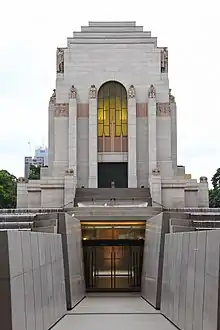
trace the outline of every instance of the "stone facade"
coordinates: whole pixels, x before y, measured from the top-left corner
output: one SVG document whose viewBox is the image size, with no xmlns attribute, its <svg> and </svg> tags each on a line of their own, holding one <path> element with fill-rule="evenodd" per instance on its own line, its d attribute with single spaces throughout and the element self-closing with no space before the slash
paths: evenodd
<svg viewBox="0 0 220 330">
<path fill-rule="evenodd" d="M 128 188 L 149 187 L 154 205 L 162 204 L 166 207 L 189 207 L 208 206 L 208 183 L 202 179 L 199 183 L 185 175 L 185 171 L 180 171 L 177 165 L 177 139 L 176 106 L 175 99 L 169 87 L 168 70 L 168 50 L 157 46 L 157 38 L 151 36 L 150 32 L 143 31 L 143 27 L 138 26 L 133 22 L 92 22 L 86 27 L 82 27 L 81 32 L 75 32 L 72 38 L 67 38 L 67 47 L 57 49 L 57 72 L 56 87 L 50 99 L 48 112 L 49 122 L 49 162 L 47 171 L 42 170 L 41 180 L 18 184 L 18 207 L 60 207 L 73 201 L 76 187 L 98 188 L 98 162 L 127 162 L 128 180 Z M 98 93 L 101 86 L 108 81 L 118 82 L 126 89 L 127 97 L 127 111 L 128 115 L 127 126 L 128 135 L 124 146 L 113 151 L 99 152 L 97 132 L 98 122 Z"/>
</svg>

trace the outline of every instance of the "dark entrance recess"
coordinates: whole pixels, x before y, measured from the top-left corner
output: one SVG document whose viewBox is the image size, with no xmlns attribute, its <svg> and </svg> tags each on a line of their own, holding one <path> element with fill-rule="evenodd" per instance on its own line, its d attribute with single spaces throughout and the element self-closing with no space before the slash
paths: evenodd
<svg viewBox="0 0 220 330">
<path fill-rule="evenodd" d="M 114 182 L 115 186 L 115 188 L 127 188 L 128 186 L 128 164 L 126 163 L 98 163 L 98 187 L 101 188 L 111 188 L 111 183 Z"/>
<path fill-rule="evenodd" d="M 84 269 L 86 288 L 87 292 L 106 292 L 110 291 L 127 292 L 137 292 L 141 290 L 141 280 L 143 256 L 143 252 L 144 240 L 140 239 L 141 240 L 89 240 L 83 241 L 84 261 Z"/>
</svg>

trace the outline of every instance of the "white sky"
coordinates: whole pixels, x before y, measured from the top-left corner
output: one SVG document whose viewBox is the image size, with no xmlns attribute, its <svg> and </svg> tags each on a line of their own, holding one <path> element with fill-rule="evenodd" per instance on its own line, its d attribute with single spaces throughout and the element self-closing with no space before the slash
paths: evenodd
<svg viewBox="0 0 220 330">
<path fill-rule="evenodd" d="M 17 176 L 23 176 L 24 168 L 24 156 L 31 153 L 27 142 L 31 140 L 32 150 L 43 143 L 47 144 L 47 111 L 49 98 L 55 85 L 55 56 L 57 46 L 66 46 L 66 38 L 72 36 L 72 32 L 80 30 L 81 25 L 87 25 L 89 20 L 136 20 L 138 25 L 143 25 L 145 30 L 151 30 L 153 36 L 158 37 L 158 46 L 169 46 L 169 70 L 170 86 L 175 94 L 178 108 L 178 164 L 186 166 L 186 172 L 198 178 L 202 175 L 207 175 L 210 179 L 220 164 L 219 128 L 220 112 L 220 104 L 219 100 L 220 90 L 220 48 L 219 44 L 220 20 L 220 4 L 218 0 L 201 1 L 155 0 L 137 0 L 133 1 L 115 0 L 108 1 L 92 0 L 71 0 L 45 0 L 32 1 L 24 0 L 7 0 L 1 5 L 0 36 L 0 168 L 6 169 Z"/>
</svg>

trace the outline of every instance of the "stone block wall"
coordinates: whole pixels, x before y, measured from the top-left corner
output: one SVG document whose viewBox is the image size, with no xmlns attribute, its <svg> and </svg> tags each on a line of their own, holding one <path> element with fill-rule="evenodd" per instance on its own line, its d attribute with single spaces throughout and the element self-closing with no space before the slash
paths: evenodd
<svg viewBox="0 0 220 330">
<path fill-rule="evenodd" d="M 184 233 L 167 234 L 165 240 L 163 276 L 161 303 L 161 312 L 176 325 L 181 329 L 206 330 L 217 330 L 219 327 L 219 274 L 220 266 L 219 262 L 220 252 L 220 229 L 211 231 Z"/>
<path fill-rule="evenodd" d="M 66 304 L 62 249 L 61 236 L 56 234 L 37 233 L 7 230 L 0 232 L 0 311 L 1 329 L 20 330 L 47 330 L 65 314 L 66 310 Z"/>
</svg>

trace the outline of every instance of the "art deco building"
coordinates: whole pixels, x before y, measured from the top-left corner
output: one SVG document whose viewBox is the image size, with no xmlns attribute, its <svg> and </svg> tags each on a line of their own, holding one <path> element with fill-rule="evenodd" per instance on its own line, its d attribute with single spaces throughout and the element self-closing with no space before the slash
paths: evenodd
<svg viewBox="0 0 220 330">
<path fill-rule="evenodd" d="M 133 194 L 138 197 L 140 189 L 145 189 L 153 205 L 177 208 L 188 207 L 208 207 L 208 187 L 207 178 L 202 176 L 199 182 L 186 173 L 184 166 L 177 166 L 177 111 L 176 102 L 171 90 L 168 75 L 168 47 L 157 46 L 157 38 L 151 36 L 151 32 L 143 30 L 143 26 L 137 26 L 135 22 L 90 22 L 88 26 L 83 26 L 80 32 L 74 32 L 73 37 L 67 38 L 67 47 L 57 49 L 56 86 L 50 99 L 48 112 L 49 134 L 48 168 L 42 168 L 40 180 L 26 183 L 21 179 L 18 185 L 18 194 L 17 203 L 18 207 L 60 207 L 74 201 L 76 190 L 83 187 L 90 194 L 86 188 L 109 188 L 114 187 L 116 192 L 121 187 L 121 194 L 126 195 L 126 188 L 133 188 Z"/>
</svg>

